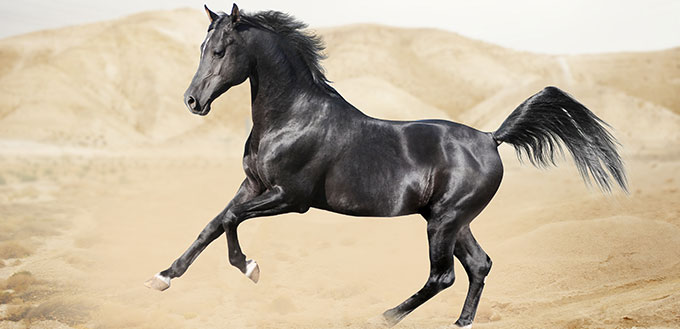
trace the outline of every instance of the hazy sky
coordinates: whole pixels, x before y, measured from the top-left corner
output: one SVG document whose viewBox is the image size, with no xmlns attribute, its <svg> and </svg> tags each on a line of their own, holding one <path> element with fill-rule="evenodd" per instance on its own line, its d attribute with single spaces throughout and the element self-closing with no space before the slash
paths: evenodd
<svg viewBox="0 0 680 329">
<path fill-rule="evenodd" d="M 250 0 L 237 2 L 242 9 L 254 11 L 258 10 L 273 9 L 287 12 L 308 23 L 313 28 L 356 23 L 375 23 L 407 27 L 432 27 L 457 32 L 463 35 L 517 49 L 537 52 L 566 54 L 623 51 L 655 50 L 680 46 L 680 0 L 599 0 L 542 1 L 538 0 L 454 0 L 380 1 L 358 0 L 324 1 L 296 0 L 286 1 L 276 0 Z M 75 0 L 49 1 L 45 0 L 0 1 L 0 38 L 30 31 L 111 19 L 142 11 L 187 7 L 200 9 L 205 2 L 211 9 L 227 11 L 231 8 L 231 2 L 210 0 L 152 0 L 148 1 L 128 0 L 107 1 Z"/>
</svg>

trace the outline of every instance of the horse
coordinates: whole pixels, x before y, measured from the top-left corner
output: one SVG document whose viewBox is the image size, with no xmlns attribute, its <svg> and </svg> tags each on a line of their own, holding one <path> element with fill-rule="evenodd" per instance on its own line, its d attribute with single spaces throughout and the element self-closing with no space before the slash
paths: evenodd
<svg viewBox="0 0 680 329">
<path fill-rule="evenodd" d="M 287 14 L 275 11 L 244 13 L 234 4 L 230 14 L 214 12 L 204 7 L 210 21 L 206 37 L 200 47 L 200 63 L 183 98 L 191 113 L 203 116 L 208 114 L 213 101 L 232 87 L 249 80 L 251 93 L 252 129 L 245 143 L 243 166 L 246 177 L 233 198 L 219 214 L 207 224 L 187 250 L 166 269 L 156 274 L 144 284 L 161 292 L 170 287 L 170 280 L 181 276 L 208 244 L 225 233 L 227 240 L 229 262 L 254 282 L 259 282 L 260 270 L 256 261 L 246 258 L 239 244 L 236 227 L 247 219 L 293 212 L 304 213 L 311 207 L 347 215 L 390 217 L 419 213 L 426 221 L 430 266 L 429 278 L 421 289 L 403 302 L 382 314 L 387 325 L 393 326 L 419 306 L 454 283 L 454 256 L 462 263 L 469 280 L 468 292 L 456 326 L 471 327 L 492 261 L 475 239 L 469 224 L 486 206 L 498 190 L 503 174 L 503 166 L 498 151 L 501 142 L 513 145 L 519 158 L 527 157 L 537 167 L 555 166 L 555 156 L 568 149 L 585 183 L 593 180 L 602 191 L 610 193 L 615 183 L 627 192 L 627 182 L 623 163 L 617 151 L 619 144 L 607 129 L 608 125 L 570 95 L 556 87 L 546 87 L 520 104 L 495 132 L 486 132 L 445 120 L 389 121 L 367 116 L 348 102 L 332 87 L 321 66 L 323 44 L 319 37 L 305 30 L 306 25 Z"/>
</svg>

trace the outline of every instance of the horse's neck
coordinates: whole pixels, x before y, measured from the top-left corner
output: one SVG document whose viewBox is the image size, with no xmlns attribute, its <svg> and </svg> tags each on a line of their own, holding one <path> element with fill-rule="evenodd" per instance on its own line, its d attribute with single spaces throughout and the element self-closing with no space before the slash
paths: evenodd
<svg viewBox="0 0 680 329">
<path fill-rule="evenodd" d="M 286 85 L 285 83 L 281 86 L 287 86 L 274 93 L 263 92 L 260 88 L 258 93 L 254 98 L 251 106 L 253 126 L 253 130 L 260 135 L 265 132 L 270 132 L 275 133 L 276 130 L 283 129 L 288 129 L 293 122 L 299 123 L 303 121 L 312 121 L 323 112 L 319 105 L 324 103 L 324 95 L 314 90 L 296 88 L 290 84 Z M 251 88 L 256 88 L 253 84 L 251 81 Z"/>
<path fill-rule="evenodd" d="M 253 129 L 260 132 L 269 131 L 276 128 L 285 126 L 288 121 L 303 118 L 311 119 L 309 115 L 314 115 L 306 102 L 313 98 L 324 97 L 318 92 L 318 88 L 314 83 L 308 68 L 304 67 L 299 63 L 283 62 L 267 53 L 262 53 L 256 60 L 257 64 L 250 75 L 252 111 Z"/>
</svg>

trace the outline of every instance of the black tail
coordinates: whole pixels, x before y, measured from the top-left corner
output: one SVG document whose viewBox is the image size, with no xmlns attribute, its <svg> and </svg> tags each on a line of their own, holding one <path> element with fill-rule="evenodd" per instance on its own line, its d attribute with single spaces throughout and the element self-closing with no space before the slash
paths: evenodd
<svg viewBox="0 0 680 329">
<path fill-rule="evenodd" d="M 550 164 L 555 165 L 554 158 L 557 150 L 563 155 L 561 141 L 570 152 L 583 179 L 589 184 L 591 176 L 603 191 L 611 191 L 611 176 L 622 189 L 627 192 L 627 181 L 622 161 L 617 151 L 617 141 L 604 126 L 611 127 L 584 106 L 566 93 L 555 87 L 548 87 L 532 96 L 518 106 L 493 134 L 496 143 L 507 142 L 514 146 L 520 159 L 524 153 L 536 167 L 545 167 Z"/>
</svg>

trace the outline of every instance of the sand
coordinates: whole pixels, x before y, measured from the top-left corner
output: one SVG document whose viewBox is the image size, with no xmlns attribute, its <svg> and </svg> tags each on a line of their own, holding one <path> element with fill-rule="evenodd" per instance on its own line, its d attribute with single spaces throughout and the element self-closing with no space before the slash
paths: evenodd
<svg viewBox="0 0 680 329">
<path fill-rule="evenodd" d="M 141 284 L 154 273 L 167 267 L 193 240 L 207 222 L 225 206 L 244 177 L 239 160 L 250 123 L 247 83 L 219 98 L 208 117 L 191 116 L 180 99 L 196 67 L 206 21 L 199 11 L 178 10 L 139 14 L 119 20 L 33 33 L 0 40 L 0 219 L 0 328 L 376 328 L 369 320 L 404 300 L 424 284 L 428 270 L 425 222 L 418 215 L 395 218 L 358 218 L 318 211 L 249 220 L 239 228 L 240 240 L 245 253 L 259 262 L 263 274 L 256 285 L 228 264 L 224 237 L 211 244 L 183 277 L 173 280 L 171 289 L 161 293 L 147 289 Z M 368 114 L 391 119 L 441 118 L 462 122 L 483 130 L 495 130 L 518 103 L 548 84 L 564 88 L 614 127 L 629 175 L 631 193 L 606 195 L 584 185 L 570 159 L 560 161 L 558 169 L 540 170 L 519 162 L 508 144 L 500 147 L 506 171 L 499 193 L 471 227 L 477 239 L 494 261 L 473 327 L 477 328 L 680 328 L 680 148 L 680 49 L 643 53 L 555 56 L 516 52 L 443 31 L 356 25 L 316 31 L 327 41 L 326 73 L 341 94 Z M 457 262 L 457 282 L 409 315 L 397 328 L 446 328 L 457 319 L 466 293 L 467 277 Z"/>
</svg>

